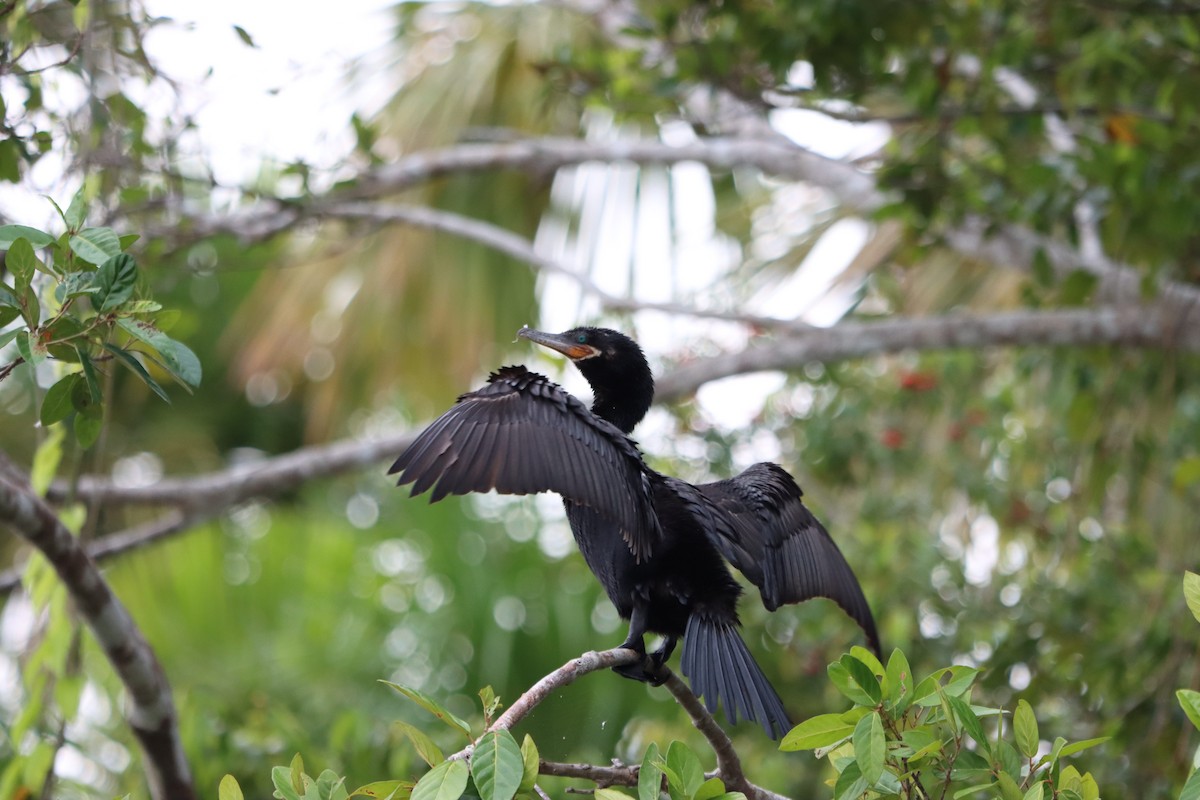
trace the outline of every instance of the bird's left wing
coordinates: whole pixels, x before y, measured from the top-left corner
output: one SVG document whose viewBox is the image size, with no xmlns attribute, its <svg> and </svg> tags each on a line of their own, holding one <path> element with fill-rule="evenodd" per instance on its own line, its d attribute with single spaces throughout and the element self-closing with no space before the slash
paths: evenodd
<svg viewBox="0 0 1200 800">
<path fill-rule="evenodd" d="M 648 556 L 661 535 L 651 496 L 649 472 L 635 444 L 617 428 L 593 415 L 580 401 L 544 377 L 520 367 L 505 367 L 492 374 L 484 388 L 462 395 L 455 405 L 426 428 L 392 466 L 388 474 L 399 473 L 398 485 L 413 484 L 413 496 L 433 488 L 431 500 L 435 502 L 450 494 L 495 491 L 506 494 L 555 492 L 602 515 L 618 527 L 630 550 L 640 559 Z"/>
<path fill-rule="evenodd" d="M 712 539 L 724 557 L 758 587 L 767 610 L 817 597 L 832 599 L 863 629 L 873 649 L 879 651 L 879 640 L 874 619 L 858 580 L 830 535 L 802 502 L 802 492 L 789 473 L 774 463 L 758 463 L 734 478 L 696 487 L 715 511 L 706 526 Z"/>
</svg>

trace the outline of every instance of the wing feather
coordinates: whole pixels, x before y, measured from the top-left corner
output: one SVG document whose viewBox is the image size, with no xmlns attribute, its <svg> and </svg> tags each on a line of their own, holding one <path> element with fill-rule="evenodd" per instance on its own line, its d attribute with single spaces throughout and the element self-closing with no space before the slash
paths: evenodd
<svg viewBox="0 0 1200 800">
<path fill-rule="evenodd" d="M 752 466 L 733 479 L 696 486 L 713 508 L 706 529 L 723 556 L 759 588 L 765 606 L 769 609 L 818 597 L 831 599 L 859 624 L 877 653 L 880 646 L 874 618 L 858 581 L 833 539 L 802 502 L 802 493 L 792 477 L 777 464 L 761 463 Z"/>
<path fill-rule="evenodd" d="M 412 495 L 434 489 L 430 499 L 437 501 L 448 495 L 495 490 L 506 494 L 557 493 L 578 504 L 592 508 L 616 526 L 632 552 L 640 558 L 648 556 L 661 536 L 650 489 L 649 470 L 635 444 L 616 427 L 594 416 L 581 402 L 542 376 L 520 367 L 506 367 L 493 374 L 482 389 L 462 395 L 454 406 L 427 427 L 393 465 L 389 474 L 399 473 L 398 485 L 413 484 Z"/>
</svg>

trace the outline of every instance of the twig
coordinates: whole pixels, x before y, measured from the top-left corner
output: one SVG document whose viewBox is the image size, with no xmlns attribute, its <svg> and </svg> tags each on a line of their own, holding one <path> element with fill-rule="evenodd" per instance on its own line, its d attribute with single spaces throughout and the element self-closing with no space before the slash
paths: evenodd
<svg viewBox="0 0 1200 800">
<path fill-rule="evenodd" d="M 123 605 L 115 595 L 77 540 L 44 502 L 27 488 L 5 477 L 0 477 L 0 521 L 40 550 L 55 569 L 126 689 L 129 697 L 128 722 L 143 749 L 151 796 L 159 800 L 175 799 L 188 800 L 195 797 L 190 771 L 179 736 L 174 705 L 167 680 L 150 646 Z"/>
<path fill-rule="evenodd" d="M 177 510 L 172 510 L 158 518 L 137 526 L 88 542 L 84 546 L 89 557 L 94 561 L 99 561 L 137 548 L 182 531 L 191 529 L 201 522 L 205 515 L 195 513 L 187 514 Z M 23 568 L 11 568 L 0 572 L 0 596 L 9 593 L 20 584 Z M 217 516 L 224 509 L 214 509 L 210 516 Z"/>
</svg>

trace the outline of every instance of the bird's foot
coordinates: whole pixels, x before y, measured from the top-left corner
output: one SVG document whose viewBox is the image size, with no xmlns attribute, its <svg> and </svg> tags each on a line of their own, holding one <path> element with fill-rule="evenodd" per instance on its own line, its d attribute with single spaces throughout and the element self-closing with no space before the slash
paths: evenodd
<svg viewBox="0 0 1200 800">
<path fill-rule="evenodd" d="M 669 677 L 664 665 L 671 652 L 661 649 L 647 655 L 643 649 L 627 642 L 620 647 L 633 650 L 642 656 L 640 661 L 629 664 L 612 667 L 613 671 L 627 678 L 650 684 L 657 687 L 663 685 Z"/>
</svg>

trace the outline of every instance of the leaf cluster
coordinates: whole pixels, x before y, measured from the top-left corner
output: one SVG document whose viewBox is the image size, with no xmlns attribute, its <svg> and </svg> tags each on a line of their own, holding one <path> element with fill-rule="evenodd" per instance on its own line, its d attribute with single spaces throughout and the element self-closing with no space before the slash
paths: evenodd
<svg viewBox="0 0 1200 800">
<path fill-rule="evenodd" d="M 0 281 L 0 328 L 20 322 L 0 336 L 0 348 L 13 343 L 17 354 L 9 363 L 0 362 L 0 381 L 24 364 L 33 369 L 47 361 L 62 363 L 64 375 L 44 394 L 38 415 L 44 427 L 69 419 L 77 440 L 86 449 L 100 436 L 105 395 L 101 380 L 108 363 L 115 362 L 131 372 L 164 401 L 171 400 L 152 372 L 168 375 L 189 391 L 200 384 L 202 369 L 198 358 L 188 347 L 167 335 L 162 328 L 171 318 L 158 303 L 140 296 L 138 265 L 128 249 L 139 237 L 135 234 L 122 236 L 109 227 L 88 227 L 85 189 L 79 191 L 65 211 L 55 203 L 65 231 L 57 235 L 23 225 L 0 225 L 0 244 L 12 283 Z"/>
<path fill-rule="evenodd" d="M 1100 790 L 1092 775 L 1063 762 L 1066 757 L 1108 741 L 1101 737 L 1071 743 L 1059 736 L 1048 748 L 1042 744 L 1034 711 L 1028 702 L 1020 699 L 1005 726 L 1006 710 L 972 704 L 971 693 L 980 669 L 964 666 L 944 667 L 916 681 L 903 652 L 895 649 L 885 666 L 868 650 L 856 648 L 829 666 L 829 679 L 854 706 L 843 713 L 814 716 L 796 726 L 781 742 L 782 751 L 813 750 L 818 757 L 827 758 L 838 773 L 833 785 L 836 800 L 852 800 L 864 796 L 935 799 L 989 796 L 998 800 L 1041 800 L 1054 797 L 1066 800 L 1098 800 Z M 985 728 L 984 720 L 996 720 L 991 733 Z"/>
</svg>

